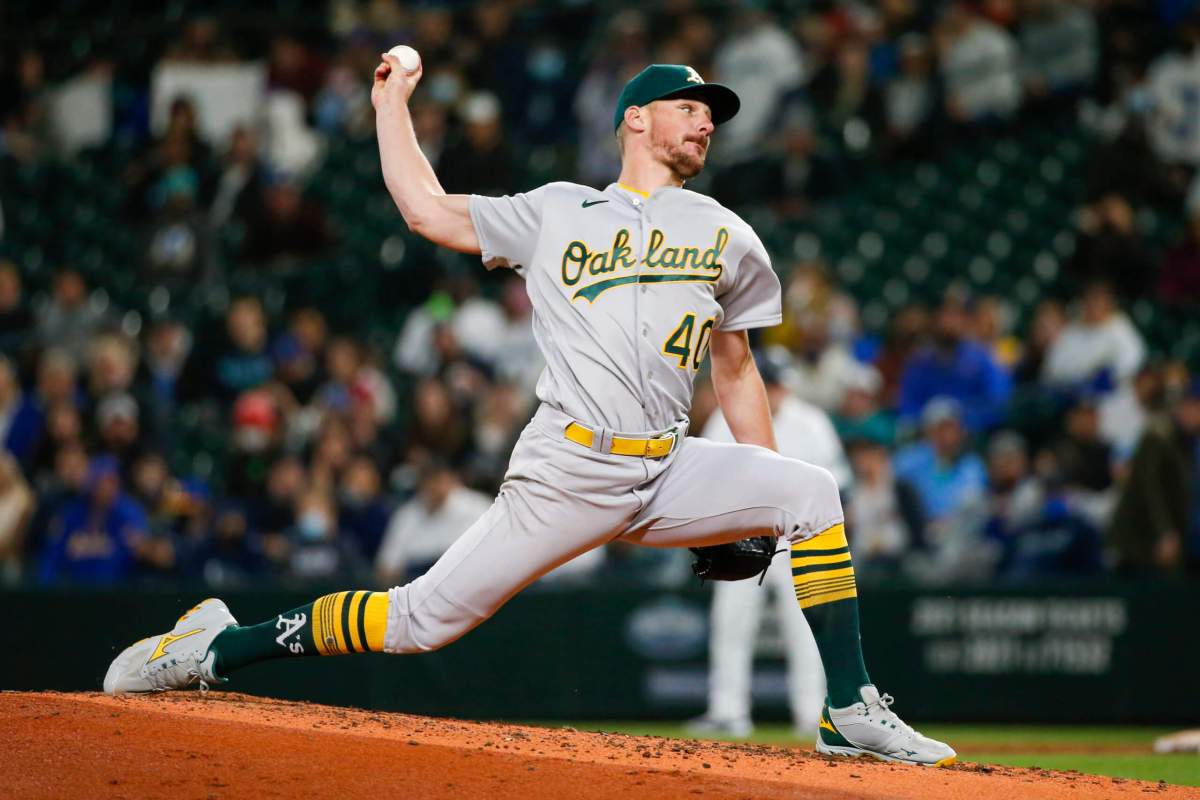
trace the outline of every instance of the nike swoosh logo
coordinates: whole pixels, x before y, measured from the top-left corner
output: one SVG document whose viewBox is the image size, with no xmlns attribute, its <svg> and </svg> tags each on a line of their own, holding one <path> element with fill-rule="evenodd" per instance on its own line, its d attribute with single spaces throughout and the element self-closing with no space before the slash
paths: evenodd
<svg viewBox="0 0 1200 800">
<path fill-rule="evenodd" d="M 173 643 L 184 638 L 203 632 L 205 628 L 198 628 L 179 635 L 164 634 L 152 654 L 147 663 L 165 655 L 165 649 Z"/>
<path fill-rule="evenodd" d="M 822 717 L 819 722 L 819 728 L 823 728 L 833 733 L 838 733 L 837 729 L 833 726 L 831 722 Z"/>
<path fill-rule="evenodd" d="M 586 200 L 582 202 L 582 208 L 585 209 L 598 204 L 610 202 L 607 200 L 598 200 L 588 201 Z"/>
</svg>

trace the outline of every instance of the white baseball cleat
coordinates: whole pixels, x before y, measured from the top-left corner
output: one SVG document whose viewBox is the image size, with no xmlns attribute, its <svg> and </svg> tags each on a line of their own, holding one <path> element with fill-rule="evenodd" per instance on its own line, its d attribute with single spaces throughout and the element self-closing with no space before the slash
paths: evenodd
<svg viewBox="0 0 1200 800">
<path fill-rule="evenodd" d="M 170 632 L 141 640 L 122 651 L 109 667 L 103 682 L 104 691 L 110 694 L 159 691 L 186 688 L 197 683 L 203 691 L 212 683 L 225 682 L 214 674 L 215 654 L 209 650 L 218 633 L 238 623 L 220 599 L 210 598 L 203 601 L 180 617 Z"/>
<path fill-rule="evenodd" d="M 856 757 L 866 755 L 884 761 L 908 763 L 929 766 L 947 766 L 956 763 L 956 752 L 946 744 L 923 735 L 902 721 L 890 708 L 893 698 L 885 693 L 881 696 L 874 685 L 864 685 L 860 690 L 862 701 L 843 708 L 824 707 L 819 724 L 816 748 L 818 752 L 828 755 Z"/>
</svg>

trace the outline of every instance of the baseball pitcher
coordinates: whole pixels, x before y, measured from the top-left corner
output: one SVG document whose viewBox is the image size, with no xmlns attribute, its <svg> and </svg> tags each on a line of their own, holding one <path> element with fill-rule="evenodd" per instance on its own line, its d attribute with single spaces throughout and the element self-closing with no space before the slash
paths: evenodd
<svg viewBox="0 0 1200 800">
<path fill-rule="evenodd" d="M 861 655 L 856 588 L 836 482 L 827 470 L 777 454 L 765 390 L 748 346 L 747 330 L 780 322 L 780 286 L 761 241 L 745 222 L 716 202 L 682 187 L 703 168 L 714 128 L 736 115 L 740 102 L 732 89 L 705 81 L 690 66 L 650 65 L 626 85 L 615 108 L 614 127 L 622 157 L 620 178 L 602 190 L 559 182 L 507 197 L 446 195 L 418 146 L 407 104 L 424 70 L 405 71 L 396 57 L 386 53 L 376 71 L 372 95 L 384 181 L 409 229 L 446 248 L 480 255 L 486 268 L 511 268 L 524 278 L 534 312 L 534 332 L 547 364 L 536 388 L 540 406 L 512 452 L 509 470 L 494 504 L 422 577 L 386 592 L 340 591 L 255 626 L 239 626 L 222 601 L 207 599 L 182 617 L 171 631 L 134 644 L 115 658 L 103 682 L 107 692 L 150 691 L 216 683 L 246 664 L 271 658 L 381 651 L 400 655 L 435 650 L 465 635 L 529 583 L 568 560 L 619 537 L 649 547 L 698 547 L 706 577 L 745 577 L 747 539 L 769 537 L 758 571 L 768 564 L 777 539 L 790 548 L 795 595 L 814 634 L 828 678 L 828 696 L 818 730 L 817 748 L 826 753 L 934 765 L 953 763 L 954 750 L 915 731 L 890 710 L 891 698 L 871 684 Z M 686 437 L 694 376 L 707 356 L 720 404 L 736 444 Z"/>
</svg>

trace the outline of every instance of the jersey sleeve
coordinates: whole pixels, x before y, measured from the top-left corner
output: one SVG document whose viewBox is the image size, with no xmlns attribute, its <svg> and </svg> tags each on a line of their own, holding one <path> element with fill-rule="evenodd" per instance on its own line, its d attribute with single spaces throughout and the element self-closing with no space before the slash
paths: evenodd
<svg viewBox="0 0 1200 800">
<path fill-rule="evenodd" d="M 500 267 L 522 268 L 532 262 L 542 223 L 545 185 L 528 193 L 497 197 L 470 195 L 469 210 L 480 246 L 481 259 L 488 270 Z"/>
<path fill-rule="evenodd" d="M 782 322 L 781 295 L 780 282 L 772 267 L 764 246 L 755 236 L 753 242 L 739 263 L 730 286 L 716 298 L 725 312 L 719 330 L 732 331 L 773 326 Z"/>
</svg>

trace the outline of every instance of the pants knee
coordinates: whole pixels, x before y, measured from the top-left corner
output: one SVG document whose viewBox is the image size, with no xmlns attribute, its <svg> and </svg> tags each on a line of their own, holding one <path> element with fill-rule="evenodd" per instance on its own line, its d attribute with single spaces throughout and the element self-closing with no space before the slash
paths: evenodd
<svg viewBox="0 0 1200 800">
<path fill-rule="evenodd" d="M 787 474 L 790 489 L 786 508 L 793 518 L 793 529 L 787 538 L 794 540 L 807 538 L 843 521 L 844 517 L 838 485 L 832 473 L 827 469 L 800 461 L 791 461 Z"/>
<path fill-rule="evenodd" d="M 395 587 L 389 591 L 389 612 L 384 651 L 395 654 L 431 652 L 455 641 L 486 619 L 491 614 L 474 612 L 434 594 L 415 601 L 414 582 L 402 587 Z"/>
<path fill-rule="evenodd" d="M 841 510 L 840 489 L 836 479 L 830 470 L 822 467 L 813 466 L 812 480 L 815 485 L 814 491 L 816 495 L 826 500 L 831 506 Z"/>
</svg>

